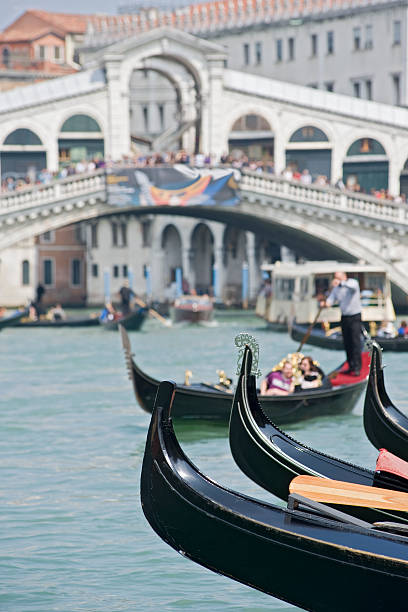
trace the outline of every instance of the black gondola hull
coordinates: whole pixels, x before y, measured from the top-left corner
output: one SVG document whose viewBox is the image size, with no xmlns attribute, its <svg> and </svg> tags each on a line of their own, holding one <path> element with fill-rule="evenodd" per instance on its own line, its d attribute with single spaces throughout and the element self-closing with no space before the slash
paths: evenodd
<svg viewBox="0 0 408 612">
<path fill-rule="evenodd" d="M 319 347 L 334 350 L 344 350 L 344 344 L 341 336 L 326 336 L 323 330 L 319 328 L 313 328 L 305 343 Z M 384 351 L 404 352 L 408 352 L 408 338 L 401 337 L 389 338 L 382 338 L 376 337 L 375 340 Z M 301 325 L 293 324 L 290 329 L 291 338 L 297 342 L 301 342 L 304 338 L 309 328 L 307 325 Z"/>
<path fill-rule="evenodd" d="M 221 487 L 200 473 L 183 454 L 176 440 L 166 404 L 175 387 L 170 383 L 162 383 L 148 435 L 143 463 L 141 482 L 141 500 L 145 516 L 158 535 L 178 552 L 209 569 L 303 608 L 319 612 L 369 609 L 374 611 L 385 610 L 405 610 L 408 584 L 408 539 L 376 533 L 305 513 L 281 509 Z"/>
<path fill-rule="evenodd" d="M 7 327 L 16 326 L 20 323 L 21 319 L 27 316 L 28 314 L 28 309 L 21 311 L 0 319 L 0 331 L 5 328 Z"/>
<path fill-rule="evenodd" d="M 300 443 L 286 434 L 267 418 L 257 398 L 254 376 L 241 375 L 238 382 L 231 413 L 229 429 L 229 437 L 231 452 L 238 467 L 252 480 L 266 490 L 284 500 L 288 499 L 290 482 L 298 475 L 310 475 L 369 486 L 374 486 L 375 473 L 367 469 L 319 452 Z M 348 509 L 344 507 L 342 510 L 371 522 L 388 520 L 406 522 L 408 525 L 408 513 L 392 512 L 356 507 Z M 408 493 L 408 481 L 402 481 L 399 487 L 392 487 Z M 243 367 L 250 373 L 250 365 L 244 362 L 251 358 L 246 348 Z M 390 488 L 381 478 L 377 477 L 376 486 Z"/>
<path fill-rule="evenodd" d="M 102 322 L 103 327 L 108 330 L 118 331 L 119 324 L 123 326 L 126 330 L 131 331 L 136 331 L 140 330 L 148 314 L 148 308 L 140 308 L 119 319 L 114 320 L 110 321 L 110 320 Z"/>
<path fill-rule="evenodd" d="M 98 326 L 100 325 L 100 321 L 98 317 L 86 317 L 88 318 L 83 318 L 59 320 L 44 320 L 30 321 L 32 320 L 25 321 L 21 321 L 14 327 L 21 328 L 54 328 L 77 327 L 83 327 Z"/>
<path fill-rule="evenodd" d="M 408 461 L 408 417 L 395 407 L 390 399 L 385 388 L 383 370 L 381 362 L 381 352 L 377 345 L 373 345 L 373 354 L 366 394 L 364 406 L 364 426 L 366 434 L 371 443 L 378 449 L 384 448 L 406 461 Z"/>
</svg>

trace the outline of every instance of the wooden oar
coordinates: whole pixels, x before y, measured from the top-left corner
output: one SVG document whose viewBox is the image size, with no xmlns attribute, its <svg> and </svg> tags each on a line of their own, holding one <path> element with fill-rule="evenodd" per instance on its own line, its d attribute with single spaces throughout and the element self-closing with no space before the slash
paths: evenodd
<svg viewBox="0 0 408 612">
<path fill-rule="evenodd" d="M 328 479 L 312 476 L 302 475 L 294 478 L 289 485 L 289 492 L 303 496 L 314 501 L 331 504 L 358 506 L 364 507 L 385 509 L 408 512 L 408 493 L 386 489 Z"/>
<path fill-rule="evenodd" d="M 160 321 L 163 325 L 167 326 L 171 326 L 172 325 L 171 321 L 167 319 L 161 315 L 155 310 L 149 307 L 148 311 L 150 315 Z M 134 302 L 136 303 L 142 307 L 147 307 L 147 305 L 144 301 L 139 298 L 134 297 Z"/>
<path fill-rule="evenodd" d="M 318 311 L 313 321 L 306 332 L 296 352 L 300 352 L 302 347 L 307 341 L 311 333 L 313 328 L 317 321 L 319 317 L 323 307 L 321 306 Z"/>
</svg>

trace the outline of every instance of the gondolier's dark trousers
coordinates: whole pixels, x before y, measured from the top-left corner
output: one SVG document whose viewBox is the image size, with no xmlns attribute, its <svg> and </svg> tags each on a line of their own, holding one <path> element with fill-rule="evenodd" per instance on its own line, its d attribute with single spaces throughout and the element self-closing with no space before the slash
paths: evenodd
<svg viewBox="0 0 408 612">
<path fill-rule="evenodd" d="M 341 324 L 344 346 L 346 353 L 349 366 L 352 371 L 361 371 L 361 313 L 353 315 L 342 315 L 341 320 Z"/>
</svg>

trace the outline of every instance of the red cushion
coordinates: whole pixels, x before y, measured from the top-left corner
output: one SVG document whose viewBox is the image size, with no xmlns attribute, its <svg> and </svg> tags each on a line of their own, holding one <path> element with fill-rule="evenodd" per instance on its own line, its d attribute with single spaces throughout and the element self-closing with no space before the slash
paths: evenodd
<svg viewBox="0 0 408 612">
<path fill-rule="evenodd" d="M 361 356 L 362 360 L 362 364 L 361 371 L 359 376 L 353 376 L 344 373 L 349 367 L 347 360 L 342 366 L 341 369 L 337 372 L 336 376 L 331 379 L 332 386 L 337 386 L 355 383 L 365 380 L 368 376 L 370 367 L 370 363 L 371 357 L 370 352 L 363 352 Z"/>
<path fill-rule="evenodd" d="M 376 463 L 376 473 L 378 471 L 391 473 L 399 476 L 403 478 L 408 479 L 408 462 L 401 459 L 385 449 L 381 449 Z"/>
</svg>

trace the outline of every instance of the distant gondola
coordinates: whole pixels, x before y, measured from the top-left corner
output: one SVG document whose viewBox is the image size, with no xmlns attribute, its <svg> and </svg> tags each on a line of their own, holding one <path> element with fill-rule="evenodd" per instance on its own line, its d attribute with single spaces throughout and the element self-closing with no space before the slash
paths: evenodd
<svg viewBox="0 0 408 612">
<path fill-rule="evenodd" d="M 100 321 L 98 316 L 93 317 L 87 316 L 89 317 L 78 318 L 71 318 L 51 320 L 47 319 L 31 320 L 32 319 L 21 320 L 14 326 L 18 328 L 46 328 L 79 327 L 100 326 Z"/>
<path fill-rule="evenodd" d="M 144 513 L 151 526 L 164 541 L 184 556 L 213 571 L 305 609 L 319 612 L 353 610 L 369 610 L 375 612 L 382 610 L 405 611 L 408 588 L 408 537 L 380 531 L 372 525 L 303 498 L 292 496 L 287 510 L 222 487 L 199 471 L 184 454 L 177 441 L 170 416 L 171 406 L 176 390 L 174 383 L 162 382 L 159 388 L 147 439 L 141 478 L 141 502 Z M 185 585 L 188 590 L 188 574 Z"/>
<path fill-rule="evenodd" d="M 148 308 L 141 307 L 133 310 L 127 315 L 120 317 L 116 319 L 101 321 L 104 328 L 108 330 L 118 330 L 119 324 L 127 330 L 132 331 L 136 331 L 140 329 L 148 314 Z"/>
<path fill-rule="evenodd" d="M 341 332 L 330 335 L 326 335 L 323 329 L 315 327 L 305 341 L 305 343 L 323 348 L 334 350 L 344 350 L 344 347 Z M 384 351 L 404 352 L 408 351 L 408 337 L 397 337 L 392 338 L 380 337 L 375 337 L 376 341 Z M 293 323 L 290 328 L 290 332 L 291 338 L 297 342 L 301 342 L 304 338 L 310 326 Z"/>
<path fill-rule="evenodd" d="M 408 417 L 395 407 L 388 395 L 385 388 L 381 356 L 381 352 L 378 346 L 374 342 L 372 360 L 369 377 L 364 407 L 364 427 L 368 438 L 377 449 L 385 448 L 402 459 L 408 462 Z"/>
<path fill-rule="evenodd" d="M 250 349 L 246 347 L 244 355 L 241 374 L 238 382 L 231 413 L 229 433 L 230 447 L 235 461 L 240 468 L 249 478 L 268 491 L 284 500 L 288 499 L 290 482 L 295 476 L 302 475 L 318 476 L 362 485 L 398 489 L 408 493 L 408 480 L 401 479 L 397 485 L 394 476 L 383 472 L 375 472 L 325 454 L 304 445 L 289 436 L 270 421 L 263 411 L 256 395 L 255 377 L 250 374 L 252 358 Z M 349 508 L 347 512 L 356 514 L 366 520 L 390 520 L 390 513 L 382 510 L 375 510 L 364 508 Z M 401 520 L 408 523 L 408 514 L 392 514 L 392 520 Z"/>
<path fill-rule="evenodd" d="M 294 393 L 287 396 L 261 396 L 260 400 L 262 407 L 268 416 L 277 424 L 294 422 L 319 416 L 346 413 L 352 410 L 366 385 L 366 378 L 368 374 L 368 361 L 365 374 L 362 370 L 362 375 L 357 381 L 350 377 L 345 377 L 345 384 L 337 386 Z M 195 418 L 228 421 L 230 415 L 233 391 L 216 384 L 197 383 L 189 385 L 178 385 L 173 411 L 174 418 Z M 136 398 L 141 407 L 148 412 L 152 412 L 159 382 L 141 370 L 134 361 L 128 336 L 122 327 L 122 340 L 129 376 L 132 381 Z"/>
<path fill-rule="evenodd" d="M 5 328 L 11 326 L 16 326 L 20 321 L 23 317 L 27 316 L 28 312 L 28 309 L 23 309 L 25 310 L 15 312 L 11 315 L 0 318 L 0 331 Z"/>
</svg>

